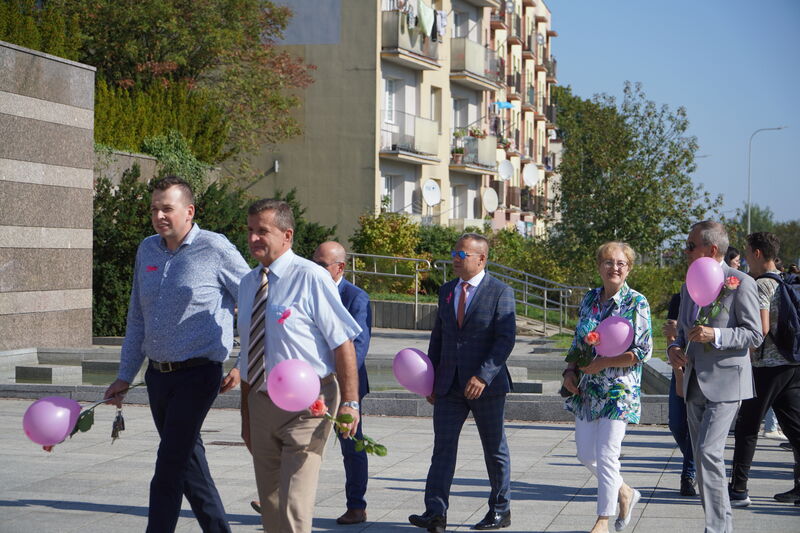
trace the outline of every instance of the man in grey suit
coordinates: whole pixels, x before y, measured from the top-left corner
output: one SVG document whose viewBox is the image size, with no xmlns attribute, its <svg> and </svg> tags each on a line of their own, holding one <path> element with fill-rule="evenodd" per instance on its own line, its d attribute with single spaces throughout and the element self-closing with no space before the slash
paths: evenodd
<svg viewBox="0 0 800 533">
<path fill-rule="evenodd" d="M 438 533 L 445 530 L 450 490 L 456 466 L 458 439 L 467 416 L 472 413 L 481 441 L 491 489 L 488 501 L 489 511 L 472 529 L 487 530 L 508 527 L 511 522 L 510 499 L 510 456 L 504 426 L 504 411 L 506 396 L 512 388 L 506 361 L 514 346 L 516 329 L 514 293 L 511 287 L 486 273 L 484 268 L 488 259 L 489 247 L 486 238 L 477 234 L 465 234 L 459 240 L 453 252 L 453 267 L 458 278 L 445 283 L 440 290 L 437 316 L 430 340 L 428 355 L 435 371 L 434 390 L 429 400 L 433 405 L 434 448 L 425 488 L 425 513 L 409 516 L 410 524 Z"/>
<path fill-rule="evenodd" d="M 704 325 L 695 325 L 697 317 L 709 314 L 709 308 L 698 309 L 688 294 L 686 284 L 682 287 L 677 340 L 668 347 L 670 365 L 686 367 L 683 386 L 687 409 L 687 416 L 696 465 L 699 490 L 705 514 L 705 533 L 731 533 L 733 529 L 731 506 L 726 484 L 724 453 L 726 438 L 741 401 L 753 397 L 752 372 L 748 348 L 761 344 L 762 338 L 756 281 L 749 276 L 727 266 L 723 261 L 728 245 L 727 231 L 720 223 L 705 220 L 692 226 L 686 244 L 685 252 L 690 264 L 701 257 L 710 257 L 720 262 L 726 280 L 734 276 L 739 282 L 737 288 L 723 289 L 720 312 Z"/>
</svg>

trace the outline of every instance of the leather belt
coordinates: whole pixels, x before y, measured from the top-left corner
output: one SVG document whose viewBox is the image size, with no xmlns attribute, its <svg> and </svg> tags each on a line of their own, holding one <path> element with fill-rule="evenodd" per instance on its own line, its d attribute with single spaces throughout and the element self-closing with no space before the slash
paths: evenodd
<svg viewBox="0 0 800 533">
<path fill-rule="evenodd" d="M 163 373 L 167 373 L 175 371 L 204 365 L 212 363 L 212 361 L 207 358 L 193 358 L 184 361 L 166 362 L 160 362 L 152 360 L 149 361 L 149 368 Z"/>
</svg>

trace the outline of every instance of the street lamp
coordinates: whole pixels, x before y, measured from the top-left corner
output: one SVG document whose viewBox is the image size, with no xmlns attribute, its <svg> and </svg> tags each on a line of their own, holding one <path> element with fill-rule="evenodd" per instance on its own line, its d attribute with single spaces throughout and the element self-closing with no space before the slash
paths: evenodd
<svg viewBox="0 0 800 533">
<path fill-rule="evenodd" d="M 753 137 L 760 132 L 765 131 L 785 129 L 788 126 L 779 126 L 781 127 L 763 128 L 755 130 L 750 137 L 748 144 L 748 168 L 747 191 L 747 235 L 749 235 L 751 231 L 751 158 L 751 150 Z"/>
</svg>

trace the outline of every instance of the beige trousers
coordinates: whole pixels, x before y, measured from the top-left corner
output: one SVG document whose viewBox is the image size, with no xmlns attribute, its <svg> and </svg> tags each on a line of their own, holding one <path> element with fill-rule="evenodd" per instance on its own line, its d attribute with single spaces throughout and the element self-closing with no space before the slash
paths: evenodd
<svg viewBox="0 0 800 533">
<path fill-rule="evenodd" d="M 312 417 L 308 410 L 300 412 L 288 412 L 277 407 L 267 395 L 254 388 L 249 393 L 250 432 L 255 474 L 262 511 L 262 525 L 266 533 L 311 533 L 316 491 L 324 449 L 333 424 L 322 417 Z M 340 391 L 336 379 L 324 379 L 320 392 L 324 397 L 329 412 L 334 416 L 340 402 Z"/>
</svg>

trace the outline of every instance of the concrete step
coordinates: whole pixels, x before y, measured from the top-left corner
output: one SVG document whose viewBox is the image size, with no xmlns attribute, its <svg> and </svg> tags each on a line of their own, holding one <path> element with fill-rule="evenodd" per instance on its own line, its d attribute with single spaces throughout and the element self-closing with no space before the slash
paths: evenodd
<svg viewBox="0 0 800 533">
<path fill-rule="evenodd" d="M 80 366 L 53 365 L 52 366 L 40 365 L 20 365 L 15 367 L 15 379 L 16 383 L 66 384 L 79 385 L 82 381 L 82 370 Z"/>
</svg>

